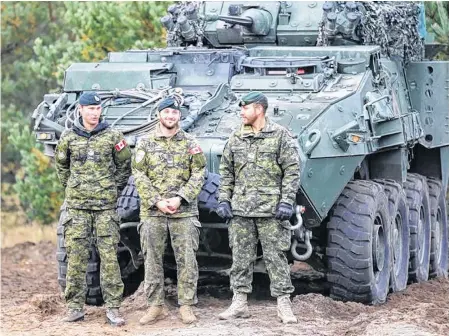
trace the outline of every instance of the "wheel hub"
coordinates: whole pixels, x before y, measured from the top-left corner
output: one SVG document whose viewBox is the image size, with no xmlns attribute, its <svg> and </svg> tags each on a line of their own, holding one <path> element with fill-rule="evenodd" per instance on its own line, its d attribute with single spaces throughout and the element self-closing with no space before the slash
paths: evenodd
<svg viewBox="0 0 449 336">
<path fill-rule="evenodd" d="M 383 270 L 385 261 L 384 262 L 385 256 L 385 240 L 384 233 L 383 229 L 381 225 L 374 225 L 373 232 L 373 242 L 372 247 L 373 251 L 372 252 L 374 264 L 374 270 L 378 272 L 380 272 Z"/>
<path fill-rule="evenodd" d="M 402 219 L 400 214 L 397 214 L 395 218 L 395 222 L 393 230 L 393 258 L 395 270 L 397 272 L 400 266 L 401 253 L 402 249 Z"/>
<path fill-rule="evenodd" d="M 441 219 L 441 208 L 438 208 L 436 221 L 435 226 L 435 256 L 438 262 L 439 262 L 441 257 L 440 252 L 441 254 L 442 237 L 441 235 L 443 231 L 442 227 L 443 223 Z"/>
<path fill-rule="evenodd" d="M 417 249 L 418 247 L 418 253 L 419 259 L 421 264 L 424 258 L 424 239 L 425 241 L 424 232 L 424 212 L 422 208 L 421 207 L 420 214 L 420 218 L 418 222 L 417 234 L 418 234 L 417 240 L 418 244 Z"/>
</svg>

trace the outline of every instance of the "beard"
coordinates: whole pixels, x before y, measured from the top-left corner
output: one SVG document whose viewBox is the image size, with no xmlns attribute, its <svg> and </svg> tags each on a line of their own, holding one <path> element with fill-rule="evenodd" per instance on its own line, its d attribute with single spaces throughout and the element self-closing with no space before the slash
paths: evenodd
<svg viewBox="0 0 449 336">
<path fill-rule="evenodd" d="M 258 117 L 253 116 L 251 117 L 242 118 L 242 121 L 245 126 L 252 126 L 257 118 Z"/>
<path fill-rule="evenodd" d="M 179 121 L 177 122 L 171 123 L 167 123 L 165 120 L 161 119 L 160 118 L 160 123 L 167 129 L 171 130 L 179 127 Z"/>
</svg>

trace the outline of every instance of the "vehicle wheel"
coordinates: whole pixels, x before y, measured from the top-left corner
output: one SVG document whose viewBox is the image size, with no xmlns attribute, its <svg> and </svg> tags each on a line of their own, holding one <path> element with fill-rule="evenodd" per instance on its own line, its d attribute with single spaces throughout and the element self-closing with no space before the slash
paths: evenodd
<svg viewBox="0 0 449 336">
<path fill-rule="evenodd" d="M 388 294 L 391 264 L 390 246 L 390 216 L 388 210 L 388 201 L 381 185 L 371 181 L 356 180 L 349 182 L 336 202 L 332 210 L 328 224 L 328 239 L 326 253 L 328 264 L 328 271 L 327 278 L 330 285 L 330 294 L 332 298 L 347 301 L 354 301 L 372 304 L 384 303 Z"/>
<path fill-rule="evenodd" d="M 430 264 L 429 277 L 447 277 L 448 261 L 448 238 L 447 215 L 447 210 L 446 206 L 445 193 L 443 190 L 442 182 L 439 180 L 434 178 L 428 177 L 427 182 L 429 189 L 431 221 L 432 226 L 431 241 Z"/>
<path fill-rule="evenodd" d="M 208 171 L 207 176 L 202 188 L 198 197 L 198 206 L 200 213 L 200 220 L 208 222 L 221 222 L 222 220 L 213 210 L 217 209 L 218 203 L 218 194 L 220 183 L 220 176 L 221 175 L 209 172 Z"/>
<path fill-rule="evenodd" d="M 221 175 L 209 172 L 208 171 L 206 179 L 204 183 L 201 191 L 198 197 L 198 206 L 200 210 L 205 210 L 209 211 L 215 209 L 218 205 L 218 191 L 220 184 L 220 176 Z"/>
<path fill-rule="evenodd" d="M 390 287 L 393 292 L 403 291 L 406 288 L 408 279 L 409 253 L 409 212 L 405 193 L 401 185 L 395 181 L 386 179 L 384 180 L 380 179 L 374 181 L 383 185 L 386 196 L 387 194 L 389 211 L 391 219 L 391 246 L 392 266 L 390 278 Z"/>
<path fill-rule="evenodd" d="M 404 187 L 406 193 L 409 210 L 410 246 L 409 281 L 421 282 L 428 281 L 429 271 L 431 236 L 431 227 L 430 204 L 429 195 L 426 178 L 418 174 L 408 174 Z"/>
<path fill-rule="evenodd" d="M 134 177 L 130 176 L 126 185 L 117 201 L 117 212 L 120 217 L 122 222 L 140 222 L 140 198 L 138 194 L 136 186 L 135 187 Z"/>
<path fill-rule="evenodd" d="M 89 258 L 86 276 L 87 289 L 86 300 L 86 304 L 91 305 L 99 305 L 103 304 L 103 301 L 100 283 L 100 264 L 99 257 L 94 246 L 91 246 L 89 250 Z M 58 265 L 58 282 L 62 292 L 64 292 L 66 285 L 67 263 L 67 256 L 64 238 L 64 228 L 62 224 L 67 216 L 68 215 L 64 204 L 61 208 L 60 217 L 57 229 L 57 251 L 56 253 Z"/>
</svg>

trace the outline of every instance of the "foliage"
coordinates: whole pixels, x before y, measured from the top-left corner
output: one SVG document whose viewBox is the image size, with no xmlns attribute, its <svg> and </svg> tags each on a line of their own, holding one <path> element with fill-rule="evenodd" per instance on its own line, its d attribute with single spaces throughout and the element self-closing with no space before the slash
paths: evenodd
<svg viewBox="0 0 449 336">
<path fill-rule="evenodd" d="M 41 150 L 40 146 L 36 145 L 35 140 L 29 128 L 22 128 L 17 124 L 11 127 L 9 139 L 11 144 L 21 157 L 21 168 L 16 175 L 16 182 L 14 189 L 18 195 L 22 206 L 26 212 L 28 218 L 36 220 L 44 224 L 48 224 L 54 221 L 62 203 L 62 189 L 57 177 L 50 158 L 44 155 Z"/>
<path fill-rule="evenodd" d="M 449 59 L 449 1 L 440 1 L 436 2 L 430 1 L 429 2 L 425 2 L 425 6 L 427 22 L 427 31 L 434 34 L 437 42 L 445 45 L 445 49 L 439 54 L 439 58 L 444 59 Z"/>
<path fill-rule="evenodd" d="M 15 184 L 14 189 L 19 195 L 22 206 L 30 218 L 37 219 L 44 223 L 48 223 L 54 220 L 62 198 L 62 191 L 50 160 L 42 152 L 42 148 L 36 144 L 31 128 L 31 113 L 41 100 L 45 93 L 61 90 L 65 70 L 71 63 L 97 61 L 105 58 L 108 52 L 137 48 L 145 48 L 160 47 L 165 39 L 159 20 L 170 2 L 16 2 L 1 2 L 1 63 L 2 77 L 1 106 L 2 122 L 1 126 L 2 178 L 15 174 Z"/>
</svg>

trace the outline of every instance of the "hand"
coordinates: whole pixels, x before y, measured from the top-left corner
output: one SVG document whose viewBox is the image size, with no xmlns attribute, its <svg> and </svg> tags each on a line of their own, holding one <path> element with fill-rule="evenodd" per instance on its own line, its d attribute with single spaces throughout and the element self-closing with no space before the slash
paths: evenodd
<svg viewBox="0 0 449 336">
<path fill-rule="evenodd" d="M 289 220 L 293 214 L 293 206 L 287 203 L 284 203 L 282 202 L 278 204 L 275 216 L 276 219 L 281 220 Z"/>
<path fill-rule="evenodd" d="M 223 219 L 230 219 L 233 217 L 231 207 L 229 202 L 228 201 L 224 201 L 220 203 L 215 211 L 217 214 L 217 215 Z"/>
<path fill-rule="evenodd" d="M 162 212 L 165 214 L 173 214 L 176 212 L 176 208 L 175 210 L 172 210 L 170 204 L 167 200 L 168 199 L 164 199 L 156 203 L 156 207 Z"/>
<path fill-rule="evenodd" d="M 180 196 L 177 196 L 167 199 L 166 200 L 169 205 L 168 206 L 169 209 L 175 212 L 178 210 L 181 204 L 181 198 Z"/>
</svg>

